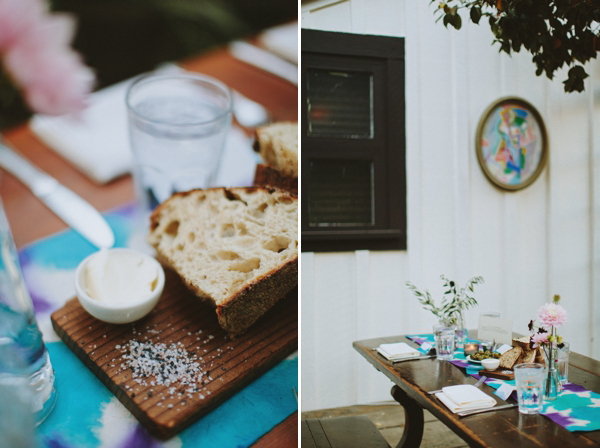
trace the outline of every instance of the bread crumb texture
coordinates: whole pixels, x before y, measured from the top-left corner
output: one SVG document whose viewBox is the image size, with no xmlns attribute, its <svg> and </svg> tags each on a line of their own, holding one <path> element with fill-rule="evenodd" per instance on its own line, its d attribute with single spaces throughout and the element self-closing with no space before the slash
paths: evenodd
<svg viewBox="0 0 600 448">
<path fill-rule="evenodd" d="M 171 265 L 198 296 L 211 300 L 217 306 L 224 305 L 244 289 L 250 288 L 256 283 L 271 276 L 291 261 L 297 262 L 298 248 L 297 217 L 298 213 L 297 198 L 280 191 L 254 187 L 250 188 L 219 188 L 178 193 L 157 208 L 151 218 L 151 230 L 147 239 L 162 257 Z"/>
</svg>

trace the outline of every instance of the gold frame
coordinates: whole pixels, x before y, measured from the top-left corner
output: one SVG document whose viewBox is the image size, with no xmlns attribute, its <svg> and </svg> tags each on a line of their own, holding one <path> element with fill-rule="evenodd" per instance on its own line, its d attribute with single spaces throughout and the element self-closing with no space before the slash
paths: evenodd
<svg viewBox="0 0 600 448">
<path fill-rule="evenodd" d="M 486 110 L 483 114 L 479 122 L 475 138 L 475 148 L 479 164 L 483 172 L 490 182 L 500 189 L 508 191 L 516 191 L 525 188 L 531 184 L 538 178 L 546 164 L 547 160 L 548 146 L 548 138 L 546 128 L 541 116 L 535 107 L 525 100 L 517 97 L 504 97 L 493 102 Z M 515 103 L 528 110 L 536 121 L 540 130 L 540 137 L 542 140 L 542 153 L 538 165 L 532 175 L 526 181 L 516 185 L 509 185 L 500 181 L 489 171 L 483 158 L 481 142 L 485 126 L 493 112 L 504 103 Z"/>
</svg>

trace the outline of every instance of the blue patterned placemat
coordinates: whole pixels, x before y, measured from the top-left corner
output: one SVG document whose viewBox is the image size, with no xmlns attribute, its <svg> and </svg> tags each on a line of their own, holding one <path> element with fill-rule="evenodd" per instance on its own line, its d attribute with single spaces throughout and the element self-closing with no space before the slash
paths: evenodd
<svg viewBox="0 0 600 448">
<path fill-rule="evenodd" d="M 51 327 L 50 314 L 75 295 L 74 282 L 75 267 L 88 255 L 95 251 L 94 247 L 74 231 L 68 230 L 28 245 L 19 254 L 25 280 L 32 296 L 39 325 L 44 335 L 56 376 L 57 400 L 56 407 L 50 415 L 37 429 L 38 446 L 46 448 L 123 448 L 146 447 L 150 448 L 225 447 L 247 447 L 298 409 L 294 392 L 298 387 L 298 355 L 288 358 L 246 387 L 220 406 L 168 441 L 160 441 L 149 435 L 133 416 L 73 353 L 60 340 Z M 128 247 L 133 229 L 134 209 L 128 205 L 105 215 L 116 235 L 116 246 Z"/>
<path fill-rule="evenodd" d="M 541 413 L 569 431 L 592 431 L 600 429 L 600 394 L 594 392 L 572 383 L 567 383 L 563 386 L 563 390 L 555 401 L 545 403 Z M 455 366 L 466 369 L 467 373 L 478 379 L 480 378 L 479 372 L 483 367 L 467 362 L 463 352 L 456 351 L 453 360 L 449 361 Z M 433 334 L 414 334 L 405 337 L 420 345 L 426 342 L 434 343 Z M 486 378 L 485 383 L 495 389 L 506 383 L 515 387 L 515 380 L 506 381 L 497 379 Z M 514 391 L 511 397 L 516 400 L 516 395 Z M 469 342 L 479 342 L 474 339 Z"/>
</svg>

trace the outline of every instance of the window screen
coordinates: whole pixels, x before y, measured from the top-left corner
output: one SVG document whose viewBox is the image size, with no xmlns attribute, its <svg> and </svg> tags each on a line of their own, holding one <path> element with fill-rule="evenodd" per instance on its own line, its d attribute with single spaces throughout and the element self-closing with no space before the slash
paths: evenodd
<svg viewBox="0 0 600 448">
<path fill-rule="evenodd" d="M 374 127 L 373 112 L 373 81 L 371 73 L 358 73 L 309 69 L 307 73 L 308 134 L 313 136 L 349 138 L 373 138 Z"/>
<path fill-rule="evenodd" d="M 310 178 L 308 199 L 309 205 L 309 225 L 313 227 L 370 226 L 374 225 L 374 173 L 372 161 L 329 159 L 310 159 L 307 173 Z"/>
</svg>

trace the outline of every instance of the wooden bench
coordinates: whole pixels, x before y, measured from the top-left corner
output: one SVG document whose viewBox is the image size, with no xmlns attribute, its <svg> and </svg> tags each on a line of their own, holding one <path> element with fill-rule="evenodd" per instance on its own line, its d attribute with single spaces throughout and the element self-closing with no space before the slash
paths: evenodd
<svg viewBox="0 0 600 448">
<path fill-rule="evenodd" d="M 390 446 L 369 418 L 365 416 L 346 416 L 344 417 L 303 419 L 301 423 L 301 448 L 390 448 Z"/>
</svg>

